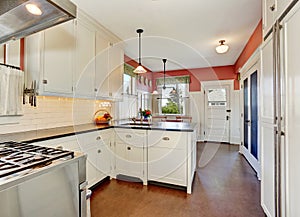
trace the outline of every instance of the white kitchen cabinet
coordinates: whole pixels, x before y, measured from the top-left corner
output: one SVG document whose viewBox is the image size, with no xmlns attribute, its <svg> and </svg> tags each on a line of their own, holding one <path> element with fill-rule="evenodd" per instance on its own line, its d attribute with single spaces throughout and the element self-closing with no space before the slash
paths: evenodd
<svg viewBox="0 0 300 217">
<path fill-rule="evenodd" d="M 123 83 L 124 63 L 124 51 L 121 43 L 111 44 L 109 51 L 109 75 L 108 79 L 109 83 L 109 97 L 111 97 L 116 100 L 120 100 L 122 97 L 123 87 Z"/>
<path fill-rule="evenodd" d="M 96 56 L 95 58 L 96 62 L 95 83 L 96 97 L 98 98 L 105 97 L 109 97 L 109 52 L 110 44 L 109 40 L 105 34 L 102 33 L 104 32 L 98 31 L 96 34 Z"/>
<path fill-rule="evenodd" d="M 73 82 L 74 60 L 75 43 L 74 26 L 74 22 L 70 21 L 57 26 L 51 28 L 44 31 L 43 62 L 43 76 L 41 80 L 44 94 L 45 93 L 53 95 L 57 94 L 71 96 L 72 94 Z"/>
<path fill-rule="evenodd" d="M 80 150 L 80 149 L 79 145 L 75 136 L 68 136 L 64 137 L 53 139 L 44 140 L 40 142 L 35 143 L 35 144 L 48 147 L 56 148 L 60 147 L 64 149 L 65 150 L 69 150 L 79 152 Z"/>
<path fill-rule="evenodd" d="M 6 64 L 14 66 L 20 67 L 20 40 L 10 40 L 6 45 Z"/>
<path fill-rule="evenodd" d="M 4 44 L 3 44 L 1 45 L 0 46 L 0 63 L 4 63 Z"/>
<path fill-rule="evenodd" d="M 185 186 L 187 185 L 187 167 L 186 163 L 187 151 L 187 133 L 183 132 L 157 131 L 149 131 L 148 142 L 148 180 L 161 182 L 178 185 Z"/>
<path fill-rule="evenodd" d="M 263 17 L 263 36 L 265 36 L 270 30 L 276 19 L 277 19 L 282 15 L 285 10 L 290 4 L 293 0 L 264 0 L 262 1 Z"/>
<path fill-rule="evenodd" d="M 115 143 L 114 141 L 115 165 L 114 172 L 115 176 L 119 175 L 123 175 L 138 178 L 145 184 L 147 183 L 147 178 L 146 173 L 147 175 L 146 158 L 146 131 L 144 130 L 119 129 L 115 129 Z"/>
<path fill-rule="evenodd" d="M 86 97 L 90 98 L 95 96 L 94 84 L 95 80 L 94 81 L 95 75 L 95 37 L 96 31 L 94 26 L 86 20 L 78 18 L 76 26 L 76 63 L 75 88 L 74 95 L 77 97 Z"/>
<path fill-rule="evenodd" d="M 76 135 L 78 142 L 81 151 L 87 154 L 87 173 L 88 187 L 90 187 L 98 183 L 98 182 L 111 175 L 111 162 L 112 164 L 111 155 L 111 134 L 109 129 L 107 130 L 95 131 Z"/>
<path fill-rule="evenodd" d="M 74 27 L 74 21 L 70 21 L 32 35 L 25 38 L 25 72 L 27 88 L 31 88 L 32 81 L 37 81 L 39 95 L 72 96 L 74 63 L 75 42 Z"/>
<path fill-rule="evenodd" d="M 275 195 L 274 168 L 274 134 L 275 130 L 274 119 L 274 94 L 273 87 L 274 89 L 273 78 L 273 36 L 271 35 L 263 44 L 261 53 L 262 59 L 262 67 L 260 79 L 260 87 L 261 91 L 260 104 L 260 133 L 261 155 L 261 204 L 267 216 L 275 216 Z"/>
<path fill-rule="evenodd" d="M 187 193 L 191 194 L 191 187 L 196 167 L 196 130 L 192 132 L 183 132 L 161 131 L 148 131 L 148 180 L 153 181 L 176 185 L 180 186 L 187 187 Z"/>
</svg>

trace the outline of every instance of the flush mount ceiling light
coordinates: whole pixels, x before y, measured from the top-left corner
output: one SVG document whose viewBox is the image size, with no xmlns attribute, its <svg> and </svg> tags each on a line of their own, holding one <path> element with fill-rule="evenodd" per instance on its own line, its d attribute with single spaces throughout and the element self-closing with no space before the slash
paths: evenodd
<svg viewBox="0 0 300 217">
<path fill-rule="evenodd" d="M 26 4 L 25 6 L 28 12 L 32 13 L 31 14 L 39 16 L 42 15 L 42 11 L 41 10 L 37 5 L 29 3 L 30 4 Z"/>
<path fill-rule="evenodd" d="M 216 52 L 220 54 L 226 53 L 229 49 L 229 46 L 223 43 L 225 43 L 225 40 L 220 40 L 219 43 L 221 44 L 216 47 Z"/>
<path fill-rule="evenodd" d="M 144 68 L 141 63 L 141 33 L 143 33 L 143 29 L 137 29 L 137 33 L 139 34 L 139 64 L 138 66 L 133 72 L 137 74 L 145 73 L 147 72 Z"/>
</svg>

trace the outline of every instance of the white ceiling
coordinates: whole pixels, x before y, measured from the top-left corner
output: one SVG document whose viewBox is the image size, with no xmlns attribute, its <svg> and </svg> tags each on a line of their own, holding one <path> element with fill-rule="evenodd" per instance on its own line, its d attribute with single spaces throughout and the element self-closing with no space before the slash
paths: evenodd
<svg viewBox="0 0 300 217">
<path fill-rule="evenodd" d="M 167 70 L 190 68 L 199 68 L 213 66 L 233 65 L 236 61 L 261 18 L 261 0 L 72 0 L 77 6 L 97 20 L 101 24 L 125 41 L 125 53 L 130 57 L 136 60 L 138 59 L 138 42 L 136 29 L 141 28 L 145 30 L 142 36 L 142 63 L 147 67 L 153 71 L 161 71 L 163 68 L 162 58 L 168 58 Z M 215 48 L 221 39 L 225 39 L 227 44 L 230 46 L 230 50 L 225 54 L 220 55 L 215 52 Z"/>
</svg>

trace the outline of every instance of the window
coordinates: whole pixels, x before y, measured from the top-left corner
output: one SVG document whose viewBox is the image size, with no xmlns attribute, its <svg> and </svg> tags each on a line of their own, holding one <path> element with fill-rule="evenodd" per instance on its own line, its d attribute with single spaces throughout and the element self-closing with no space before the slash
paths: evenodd
<svg viewBox="0 0 300 217">
<path fill-rule="evenodd" d="M 127 64 L 124 64 L 123 84 L 123 94 L 131 95 L 135 95 L 136 93 L 136 76 L 133 72 L 134 68 L 131 66 Z"/>
<path fill-rule="evenodd" d="M 222 88 L 218 89 L 209 89 L 207 92 L 208 102 L 208 106 L 225 106 L 227 105 L 226 94 L 226 90 L 225 88 Z"/>
<path fill-rule="evenodd" d="M 166 88 L 164 90 L 163 88 L 163 84 L 161 80 L 157 80 L 157 88 L 159 92 L 160 94 L 161 92 L 161 97 L 157 98 L 158 102 L 157 102 L 159 114 L 176 114 L 189 115 L 189 77 L 187 76 L 181 76 L 179 77 L 170 77 L 166 78 L 165 83 Z"/>
</svg>

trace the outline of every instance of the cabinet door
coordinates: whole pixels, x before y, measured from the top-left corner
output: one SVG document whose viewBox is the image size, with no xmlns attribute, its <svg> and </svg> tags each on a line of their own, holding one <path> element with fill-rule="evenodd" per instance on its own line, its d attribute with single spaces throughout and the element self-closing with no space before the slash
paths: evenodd
<svg viewBox="0 0 300 217">
<path fill-rule="evenodd" d="M 38 90 L 39 94 L 42 94 L 43 89 L 43 85 L 40 81 L 40 77 L 43 77 L 39 74 L 42 70 L 42 65 L 41 67 L 42 61 L 41 57 L 43 38 L 43 34 L 44 33 L 40 32 L 31 35 L 25 38 L 25 77 L 26 87 L 31 89 L 31 85 L 32 81 L 36 80 L 38 84 Z"/>
<path fill-rule="evenodd" d="M 73 72 L 74 58 L 75 44 L 74 25 L 74 21 L 69 21 L 71 22 L 64 23 L 46 30 L 44 31 L 43 73 L 42 83 L 44 92 L 55 93 L 61 95 L 67 94 L 72 95 L 73 80 L 72 76 Z"/>
<path fill-rule="evenodd" d="M 144 182 L 145 167 L 144 169 L 145 164 L 144 160 L 146 159 L 144 155 L 145 154 L 144 150 L 146 139 L 146 131 L 142 130 L 134 130 L 116 129 L 115 132 L 115 174 L 121 174 L 141 178 Z"/>
<path fill-rule="evenodd" d="M 124 52 L 122 47 L 120 43 L 118 44 L 112 45 L 109 50 L 109 96 L 115 99 L 121 99 L 123 90 L 123 82 L 124 62 Z"/>
<path fill-rule="evenodd" d="M 261 121 L 264 122 L 272 124 L 274 123 L 274 97 L 273 70 L 273 43 L 272 36 L 268 36 L 270 37 L 264 44 L 262 48 L 262 68 L 261 72 L 260 81 L 261 97 L 260 95 L 261 104 L 260 108 L 261 112 Z"/>
<path fill-rule="evenodd" d="M 143 176 L 143 164 L 144 166 L 143 158 L 144 160 L 143 153 L 143 147 L 139 147 L 134 145 L 130 145 L 125 143 L 120 142 L 116 142 L 116 174 L 120 174 L 135 177 L 142 178 Z"/>
<path fill-rule="evenodd" d="M 148 180 L 158 181 L 160 182 L 185 186 L 187 185 L 187 158 L 188 160 L 187 149 L 188 145 L 187 133 L 183 132 L 156 131 L 150 131 L 148 137 Z"/>
<path fill-rule="evenodd" d="M 8 41 L 10 42 L 6 44 L 6 64 L 12 65 L 15 66 L 20 67 L 20 40 L 14 40 L 16 41 L 11 40 L 13 41 Z"/>
<path fill-rule="evenodd" d="M 77 38 L 76 45 L 76 65 L 75 88 L 75 96 L 80 97 L 93 97 L 95 92 L 94 88 L 95 70 L 95 28 L 91 25 L 84 22 L 78 19 L 76 27 L 76 34 Z"/>
<path fill-rule="evenodd" d="M 101 32 L 97 32 L 96 35 L 96 70 L 95 79 L 96 97 L 108 97 L 109 95 L 109 84 L 108 77 L 109 59 L 108 61 L 109 53 L 109 42 Z"/>
<path fill-rule="evenodd" d="M 275 13 L 277 9 L 276 8 L 276 0 L 264 0 L 262 1 L 263 5 L 263 31 L 264 35 L 270 30 L 275 20 Z"/>
</svg>

